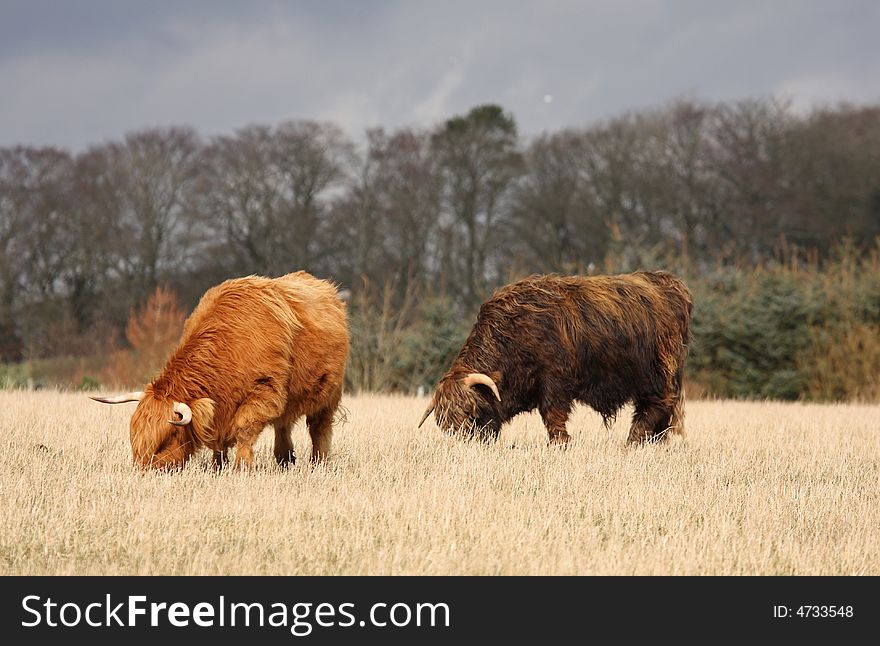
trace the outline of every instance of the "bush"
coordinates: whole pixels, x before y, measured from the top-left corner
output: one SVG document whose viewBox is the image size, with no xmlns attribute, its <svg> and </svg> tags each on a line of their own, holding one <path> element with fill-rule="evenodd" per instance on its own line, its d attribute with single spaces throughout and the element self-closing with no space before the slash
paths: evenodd
<svg viewBox="0 0 880 646">
<path fill-rule="evenodd" d="M 797 356 L 807 344 L 808 306 L 801 281 L 777 271 L 760 271 L 753 274 L 726 276 L 727 280 L 691 283 L 695 302 L 693 326 L 693 343 L 690 355 L 690 366 L 696 373 L 695 378 L 708 384 L 712 392 L 719 395 L 741 397 L 755 396 L 777 399 L 795 399 L 800 395 L 803 385 L 796 369 Z"/>
<path fill-rule="evenodd" d="M 186 315 L 179 307 L 176 295 L 172 290 L 158 287 L 150 296 L 142 309 L 132 311 L 126 327 L 126 337 L 130 345 L 130 349 L 116 351 L 111 356 L 103 372 L 103 381 L 109 384 L 126 387 L 141 385 L 151 380 L 163 366 L 179 341 Z"/>
<path fill-rule="evenodd" d="M 101 383 L 96 379 L 85 374 L 76 389 L 80 391 L 93 391 L 101 389 Z"/>
<path fill-rule="evenodd" d="M 880 401 L 880 247 L 863 254 L 846 242 L 838 248 L 833 259 L 820 267 L 818 263 L 786 262 L 750 269 L 728 266 L 686 279 L 695 301 L 687 378 L 688 395 L 795 400 L 838 401 L 852 399 Z M 444 295 L 430 295 L 417 299 L 414 291 L 398 294 L 390 284 L 379 290 L 365 282 L 349 306 L 351 345 L 346 384 L 347 390 L 417 393 L 422 386 L 429 393 L 457 355 L 474 321 L 474 314 L 464 314 Z M 131 349 L 114 351 L 108 362 L 103 355 L 58 357 L 0 366 L 0 388 L 36 388 L 42 383 L 88 390 L 105 385 L 127 387 L 144 384 L 156 374 L 178 342 L 184 318 L 173 291 L 157 289 L 142 310 L 132 312 L 125 332 Z M 674 260 L 650 262 L 652 267 L 674 266 Z M 108 335 L 106 342 L 111 349 L 115 343 Z"/>
<path fill-rule="evenodd" d="M 395 293 L 391 283 L 386 283 L 381 292 L 374 289 L 368 280 L 364 279 L 363 286 L 349 307 L 349 321 L 351 345 L 346 373 L 347 387 L 357 392 L 363 391 L 384 392 L 395 390 L 395 371 L 410 312 L 414 303 L 414 292 L 408 291 L 403 297 L 402 304 L 395 305 Z"/>
<path fill-rule="evenodd" d="M 420 307 L 420 324 L 408 328 L 397 367 L 400 380 L 399 389 L 412 394 L 418 392 L 420 387 L 426 392 L 431 392 L 459 352 L 469 332 L 472 322 L 461 317 L 449 299 L 445 297 L 436 297 L 425 300 Z"/>
<path fill-rule="evenodd" d="M 19 363 L 15 364 L 0 364 L 0 389 L 25 389 L 30 387 L 34 382 L 31 366 L 27 363 Z"/>
<path fill-rule="evenodd" d="M 846 243 L 837 251 L 837 257 L 820 271 L 815 265 L 797 266 L 776 265 L 752 271 L 730 268 L 717 271 L 714 275 L 689 280 L 695 303 L 689 360 L 690 378 L 700 383 L 710 395 L 751 398 L 837 400 L 856 398 L 876 398 L 880 392 L 880 273 L 876 253 L 861 255 Z"/>
<path fill-rule="evenodd" d="M 472 322 L 461 317 L 449 298 L 442 296 L 427 297 L 418 303 L 413 291 L 403 295 L 401 305 L 394 306 L 394 290 L 387 284 L 381 293 L 374 290 L 366 283 L 352 304 L 349 317 L 351 336 L 350 356 L 346 374 L 348 387 L 356 391 L 375 391 L 417 393 L 420 387 L 430 391 L 451 363 L 465 339 Z"/>
</svg>

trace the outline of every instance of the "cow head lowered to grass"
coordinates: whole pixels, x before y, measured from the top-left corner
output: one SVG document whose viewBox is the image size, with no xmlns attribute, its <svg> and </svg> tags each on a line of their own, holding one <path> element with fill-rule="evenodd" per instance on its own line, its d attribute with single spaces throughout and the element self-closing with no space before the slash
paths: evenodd
<svg viewBox="0 0 880 646">
<path fill-rule="evenodd" d="M 575 401 L 587 404 L 600 413 L 608 424 L 626 402 L 636 405 L 628 440 L 631 444 L 664 439 L 671 433 L 683 434 L 683 373 L 687 350 L 692 302 L 687 286 L 667 272 L 640 272 L 616 276 L 584 276 L 534 275 L 501 288 L 481 306 L 476 323 L 449 371 L 442 377 L 419 425 L 433 412 L 438 425 L 446 431 L 468 430 L 487 438 L 497 438 L 502 425 L 519 413 L 539 410 L 552 443 L 565 443 L 570 439 L 565 426 Z"/>
<path fill-rule="evenodd" d="M 266 425 L 272 424 L 275 432 L 274 455 L 280 465 L 295 461 L 289 429 L 304 414 L 312 442 L 312 459 L 318 461 L 330 452 L 333 417 L 340 399 L 348 350 L 348 329 L 344 303 L 339 300 L 335 287 L 302 271 L 273 279 L 254 276 L 229 280 L 207 291 L 185 324 L 181 341 L 158 376 L 142 391 L 109 398 L 92 398 L 105 403 L 139 402 L 129 423 L 133 462 L 145 468 L 172 468 L 182 466 L 200 446 L 213 450 L 215 466 L 222 466 L 229 447 L 236 446 L 236 465 L 250 466 L 253 462 L 253 445 Z"/>
</svg>

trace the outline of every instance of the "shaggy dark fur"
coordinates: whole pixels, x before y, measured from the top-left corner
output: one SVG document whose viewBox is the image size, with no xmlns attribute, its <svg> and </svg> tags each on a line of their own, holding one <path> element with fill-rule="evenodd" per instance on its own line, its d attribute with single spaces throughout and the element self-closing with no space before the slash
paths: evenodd
<svg viewBox="0 0 880 646">
<path fill-rule="evenodd" d="M 497 438 L 502 425 L 521 412 L 539 410 L 552 443 L 565 443 L 570 439 L 565 426 L 575 401 L 594 407 L 608 424 L 624 404 L 632 401 L 636 407 L 627 441 L 638 443 L 666 438 L 669 432 L 684 434 L 682 382 L 693 301 L 683 281 L 666 272 L 638 272 L 626 275 L 589 277 L 549 275 L 529 277 L 499 289 L 482 305 L 476 322 L 461 352 L 437 386 L 428 414 L 432 408 L 439 426 L 445 430 L 471 429 L 489 438 Z M 500 402 L 486 384 L 467 386 L 462 380 L 474 372 L 488 375 L 498 387 Z"/>
</svg>

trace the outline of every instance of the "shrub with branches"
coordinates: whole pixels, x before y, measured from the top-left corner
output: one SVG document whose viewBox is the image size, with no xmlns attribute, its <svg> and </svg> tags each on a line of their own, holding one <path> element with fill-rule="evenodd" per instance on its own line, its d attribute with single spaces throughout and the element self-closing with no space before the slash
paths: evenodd
<svg viewBox="0 0 880 646">
<path fill-rule="evenodd" d="M 103 381 L 108 384 L 125 387 L 134 386 L 148 382 L 161 368 L 180 339 L 186 314 L 181 310 L 175 292 L 167 288 L 157 287 L 142 308 L 131 312 L 126 328 L 126 339 L 130 345 L 130 349 L 120 350 L 112 354 L 103 375 Z"/>
</svg>

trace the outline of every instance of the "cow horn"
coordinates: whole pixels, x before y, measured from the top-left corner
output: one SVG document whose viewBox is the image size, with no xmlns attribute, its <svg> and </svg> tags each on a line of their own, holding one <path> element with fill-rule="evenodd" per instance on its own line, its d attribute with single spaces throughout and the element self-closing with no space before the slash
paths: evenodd
<svg viewBox="0 0 880 646">
<path fill-rule="evenodd" d="M 114 397 L 96 397 L 90 396 L 91 399 L 102 403 L 115 404 L 138 401 L 144 397 L 144 391 L 134 391 Z"/>
<path fill-rule="evenodd" d="M 490 388 L 498 401 L 500 402 L 501 398 L 496 384 L 488 375 L 481 373 L 470 373 L 462 380 L 462 384 L 466 387 L 472 387 L 479 384 L 484 385 Z"/>
<path fill-rule="evenodd" d="M 187 404 L 180 402 L 174 402 L 173 411 L 181 416 L 181 420 L 169 420 L 170 423 L 176 426 L 187 426 L 192 420 L 192 412 L 190 408 Z"/>
<path fill-rule="evenodd" d="M 434 410 L 435 406 L 433 398 L 430 403 L 422 417 L 417 427 L 420 428 L 424 422 L 428 417 Z"/>
</svg>

